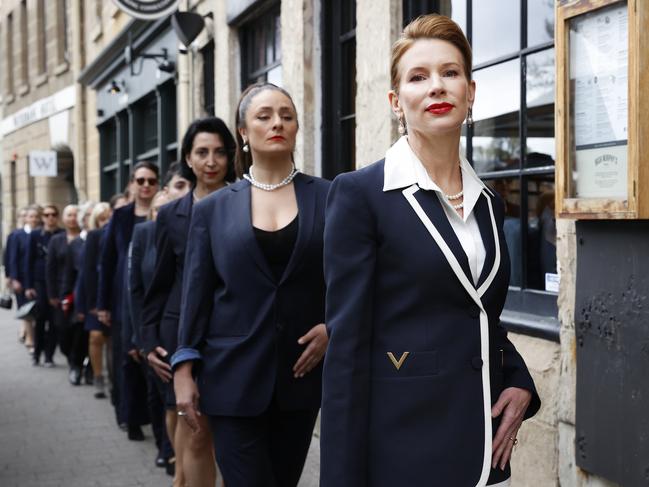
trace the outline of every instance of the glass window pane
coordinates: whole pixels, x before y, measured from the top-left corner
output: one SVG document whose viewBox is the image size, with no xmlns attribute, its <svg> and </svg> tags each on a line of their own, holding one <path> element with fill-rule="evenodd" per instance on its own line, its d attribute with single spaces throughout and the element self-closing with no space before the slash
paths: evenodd
<svg viewBox="0 0 649 487">
<path fill-rule="evenodd" d="M 513 52 L 520 51 L 520 0 L 481 0 L 472 2 L 473 26 L 472 38 L 474 66 Z"/>
<path fill-rule="evenodd" d="M 527 20 L 527 37 L 528 35 L 527 46 L 532 46 L 554 40 L 554 6 L 555 0 L 529 0 L 527 8 L 528 19 Z"/>
<path fill-rule="evenodd" d="M 404 26 L 419 16 L 431 13 L 438 13 L 452 18 L 466 34 L 466 0 L 403 0 L 403 24 Z"/>
<path fill-rule="evenodd" d="M 506 179 L 497 179 L 486 181 L 487 185 L 498 193 L 503 199 L 505 203 L 505 216 L 503 225 L 503 229 L 510 259 L 510 286 L 518 287 L 522 287 L 522 243 L 521 220 L 520 216 L 521 212 L 521 201 L 520 184 L 518 178 L 508 178 Z"/>
<path fill-rule="evenodd" d="M 279 65 L 274 68 L 268 71 L 267 74 L 266 81 L 274 84 L 281 87 L 283 85 L 282 74 L 282 67 L 283 66 Z"/>
<path fill-rule="evenodd" d="M 356 46 L 355 39 L 350 39 L 341 45 L 341 67 L 344 78 L 341 88 L 342 92 L 341 107 L 340 115 L 344 117 L 355 113 L 356 83 Z"/>
<path fill-rule="evenodd" d="M 557 265 L 556 260 L 556 235 L 554 174 L 543 175 L 527 178 L 528 200 L 527 260 L 527 288 L 540 290 L 552 290 L 552 283 L 556 282 Z"/>
<path fill-rule="evenodd" d="M 476 83 L 476 98 L 473 106 L 474 134 L 472 139 L 474 167 L 479 174 L 494 171 L 516 169 L 520 167 L 519 111 L 520 99 L 520 63 L 518 59 L 473 72 Z"/>
<path fill-rule="evenodd" d="M 554 48 L 527 56 L 526 61 L 526 106 L 527 122 L 526 167 L 537 167 L 555 165 L 554 113 L 555 81 Z"/>
</svg>

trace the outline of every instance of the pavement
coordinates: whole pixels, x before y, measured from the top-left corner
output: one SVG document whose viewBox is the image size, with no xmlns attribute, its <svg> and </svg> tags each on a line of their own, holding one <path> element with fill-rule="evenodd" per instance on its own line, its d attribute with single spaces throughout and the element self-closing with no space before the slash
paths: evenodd
<svg viewBox="0 0 649 487">
<path fill-rule="evenodd" d="M 58 351 L 54 358 L 57 368 L 32 367 L 30 358 L 24 346 L 17 341 L 18 322 L 13 319 L 13 311 L 1 310 L 0 315 L 0 487 L 93 487 L 97 486 L 134 487 L 148 487 L 171 486 L 171 478 L 154 465 L 156 450 L 150 428 L 144 428 L 146 440 L 142 442 L 129 441 L 115 423 L 113 410 L 108 399 L 94 399 L 92 386 L 71 386 L 67 380 L 67 368 L 64 357 Z M 299 487 L 318 487 L 319 463 L 319 443 L 315 436 Z"/>
</svg>

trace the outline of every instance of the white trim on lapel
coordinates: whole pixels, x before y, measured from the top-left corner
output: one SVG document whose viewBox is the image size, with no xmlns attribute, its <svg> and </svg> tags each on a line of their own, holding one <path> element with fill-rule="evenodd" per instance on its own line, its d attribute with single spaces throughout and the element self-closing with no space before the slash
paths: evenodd
<svg viewBox="0 0 649 487">
<path fill-rule="evenodd" d="M 401 191 L 402 193 L 437 244 L 456 276 L 467 292 L 478 306 L 480 310 L 479 318 L 480 328 L 481 357 L 483 364 L 481 371 L 483 395 L 484 430 L 483 464 L 480 478 L 475 487 L 482 487 L 486 486 L 491 470 L 492 448 L 492 429 L 491 406 L 489 347 L 489 336 L 488 317 L 481 300 L 481 296 L 465 274 L 455 256 L 435 226 L 414 196 L 420 188 L 415 184 Z M 486 282 L 491 282 L 495 275 L 493 269 Z M 493 210 L 489 201 L 493 225 L 495 225 Z M 496 253 L 498 262 L 500 258 L 499 253 Z"/>
<path fill-rule="evenodd" d="M 478 290 L 478 295 L 481 297 L 491 285 L 500 267 L 500 261 L 501 257 L 500 252 L 500 244 L 497 226 L 496 224 L 492 201 L 490 196 L 484 190 L 483 193 L 488 203 L 494 241 L 494 261 L 490 273 Z"/>
</svg>

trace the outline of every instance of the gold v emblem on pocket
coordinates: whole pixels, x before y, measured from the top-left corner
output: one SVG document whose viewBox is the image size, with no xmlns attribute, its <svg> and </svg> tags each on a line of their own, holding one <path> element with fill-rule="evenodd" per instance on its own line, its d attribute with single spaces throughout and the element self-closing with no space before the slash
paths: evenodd
<svg viewBox="0 0 649 487">
<path fill-rule="evenodd" d="M 388 357 L 398 371 L 400 369 L 410 352 L 403 352 L 403 353 L 399 359 L 397 360 L 392 352 L 387 352 Z"/>
</svg>

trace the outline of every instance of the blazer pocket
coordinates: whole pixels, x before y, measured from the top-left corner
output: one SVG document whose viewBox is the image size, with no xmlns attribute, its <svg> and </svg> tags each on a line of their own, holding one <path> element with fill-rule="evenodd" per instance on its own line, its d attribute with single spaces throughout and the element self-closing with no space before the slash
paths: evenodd
<svg viewBox="0 0 649 487">
<path fill-rule="evenodd" d="M 437 351 L 393 351 L 384 353 L 374 357 L 373 374 L 374 378 L 393 378 L 433 376 L 438 374 L 438 362 Z"/>
</svg>

